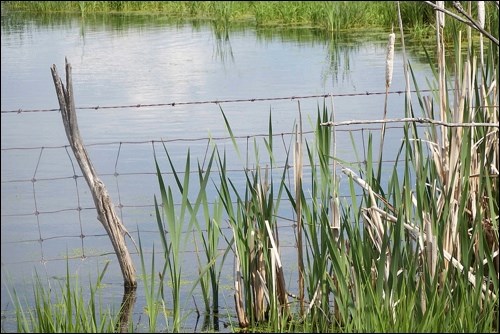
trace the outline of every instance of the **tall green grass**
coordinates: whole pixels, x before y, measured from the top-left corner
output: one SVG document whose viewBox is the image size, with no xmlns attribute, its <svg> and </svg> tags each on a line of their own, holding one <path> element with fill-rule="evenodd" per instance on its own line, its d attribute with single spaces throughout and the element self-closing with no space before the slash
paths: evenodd
<svg viewBox="0 0 500 334">
<path fill-rule="evenodd" d="M 274 1 L 60 1 L 3 1 L 2 5 L 4 9 L 28 11 L 35 13 L 77 13 L 83 15 L 98 13 L 136 13 L 159 14 L 186 19 L 208 19 L 217 22 L 218 26 L 237 21 L 253 23 L 258 27 L 267 26 L 303 26 L 321 29 L 327 31 L 334 31 L 376 27 L 389 28 L 396 24 L 397 11 L 395 2 L 371 1 L 348 2 L 344 1 L 288 1 L 284 2 Z M 415 38 L 424 39 L 431 38 L 435 22 L 434 13 L 431 7 L 422 2 L 402 1 L 401 6 L 401 12 L 403 23 L 408 32 Z M 492 2 L 486 2 L 486 26 L 488 31 L 498 30 L 498 10 Z M 473 13 L 475 18 L 477 9 L 474 4 Z"/>
<path fill-rule="evenodd" d="M 40 333 L 73 332 L 95 333 L 114 332 L 121 326 L 119 319 L 120 312 L 112 309 L 109 305 L 105 306 L 101 299 L 102 287 L 102 280 L 110 262 L 106 262 L 104 269 L 99 273 L 96 284 L 90 282 L 89 296 L 87 302 L 79 282 L 78 278 L 70 274 L 68 264 L 65 280 L 59 282 L 58 291 L 55 287 L 48 288 L 42 277 L 35 273 L 33 287 L 34 305 L 23 297 L 13 288 L 11 298 L 14 305 L 18 332 L 36 332 Z M 125 326 L 131 329 L 132 322 Z"/>
</svg>

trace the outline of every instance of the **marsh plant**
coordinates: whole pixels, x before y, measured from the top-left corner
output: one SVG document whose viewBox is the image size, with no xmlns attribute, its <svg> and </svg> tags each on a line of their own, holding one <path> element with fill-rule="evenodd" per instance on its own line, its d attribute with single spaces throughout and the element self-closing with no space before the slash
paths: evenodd
<svg viewBox="0 0 500 334">
<path fill-rule="evenodd" d="M 265 27 L 297 26 L 310 27 L 327 32 L 349 31 L 360 28 L 380 28 L 389 29 L 394 23 L 394 19 L 397 15 L 397 7 L 396 2 L 383 1 L 356 1 L 352 2 L 338 1 L 288 1 L 284 2 L 274 1 L 4 1 L 2 5 L 4 10 L 23 11 L 39 14 L 59 13 L 70 14 L 75 13 L 83 17 L 103 13 L 121 13 L 158 14 L 163 16 L 176 17 L 193 20 L 211 20 L 216 27 L 228 27 L 229 21 L 253 24 L 258 28 Z M 435 2 L 413 1 L 400 1 L 402 19 L 407 32 L 413 39 L 428 40 L 433 37 L 433 29 L 435 21 L 433 8 L 429 5 Z M 478 1 L 476 6 L 472 7 L 472 17 L 477 17 L 478 9 L 483 5 L 490 10 L 485 11 L 485 22 L 493 22 L 498 19 L 498 4 L 493 1 Z M 450 37 L 449 31 L 454 22 L 450 22 L 450 27 L 446 29 L 445 34 Z M 495 31 L 494 27 L 490 27 L 489 31 Z"/>
<path fill-rule="evenodd" d="M 99 273 L 96 283 L 89 282 L 89 296 L 87 301 L 87 293 L 83 292 L 77 277 L 71 276 L 67 264 L 66 277 L 48 288 L 43 276 L 35 272 L 33 289 L 34 303 L 22 299 L 14 288 L 11 298 L 15 306 L 15 313 L 17 325 L 17 332 L 36 332 L 40 333 L 73 332 L 95 333 L 114 332 L 119 324 L 119 313 L 108 306 L 103 306 L 101 289 L 103 278 L 107 270 L 109 261 Z"/>
<path fill-rule="evenodd" d="M 436 76 L 428 81 L 434 94 L 422 95 L 405 55 L 404 69 L 407 88 L 404 125 L 397 159 L 385 180 L 381 174 L 387 104 L 382 112 L 382 125 L 377 161 L 372 136 L 368 139 L 365 161 L 352 168 L 337 159 L 335 152 L 335 128 L 333 102 L 329 111 L 326 102 L 318 110 L 313 142 L 303 141 L 301 116 L 295 129 L 295 137 L 286 159 L 293 162 L 293 185 L 288 181 L 286 166 L 278 180 L 273 179 L 273 134 L 270 120 L 268 137 L 263 141 L 270 161 L 262 165 L 256 152 L 255 169 L 245 169 L 246 186 L 243 192 L 237 188 L 226 172 L 226 154 L 215 148 L 219 173 L 218 198 L 225 210 L 225 220 L 232 230 L 232 239 L 227 242 L 235 259 L 234 293 L 236 314 L 241 328 L 265 324 L 275 331 L 461 331 L 468 330 L 491 331 L 497 328 L 498 288 L 499 143 L 498 138 L 498 43 L 492 38 L 484 51 L 475 44 L 478 31 L 466 26 L 467 42 L 463 45 L 462 29 L 455 29 L 453 37 L 454 53 L 445 53 L 444 15 L 436 10 L 436 57 L 428 58 Z M 282 201 L 288 201 L 294 211 L 298 272 L 298 291 L 291 293 L 284 280 L 277 226 L 278 209 Z M 395 36 L 393 32 L 389 35 L 385 91 L 389 91 L 392 78 Z M 351 198 L 339 201 L 339 171 L 346 175 Z M 303 169 L 309 169 L 310 189 L 303 188 Z M 403 22 L 398 14 L 402 49 L 404 54 Z M 223 112 L 227 128 L 237 151 L 236 139 Z M 417 91 L 416 98 L 409 93 L 413 88 Z M 356 195 L 360 189 L 364 193 L 361 198 Z"/>
</svg>

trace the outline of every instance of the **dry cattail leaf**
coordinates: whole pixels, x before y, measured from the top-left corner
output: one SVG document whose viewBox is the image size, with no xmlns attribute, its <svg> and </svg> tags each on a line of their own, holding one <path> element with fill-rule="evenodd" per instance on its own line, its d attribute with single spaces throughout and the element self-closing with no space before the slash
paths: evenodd
<svg viewBox="0 0 500 334">
<path fill-rule="evenodd" d="M 484 29 L 485 23 L 485 6 L 484 1 L 478 1 L 477 7 L 478 11 L 478 22 L 481 29 Z"/>
<path fill-rule="evenodd" d="M 444 28 L 445 24 L 445 16 L 444 12 L 440 11 L 438 11 L 437 14 L 437 18 L 438 22 L 437 22 L 439 27 Z M 444 1 L 436 1 L 436 6 L 439 8 L 444 9 Z"/>
</svg>

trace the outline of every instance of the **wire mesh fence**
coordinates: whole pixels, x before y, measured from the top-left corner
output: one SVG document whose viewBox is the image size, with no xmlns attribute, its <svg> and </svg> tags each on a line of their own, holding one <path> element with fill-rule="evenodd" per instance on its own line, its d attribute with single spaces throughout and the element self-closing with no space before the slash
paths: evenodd
<svg viewBox="0 0 500 334">
<path fill-rule="evenodd" d="M 37 139 L 33 138 L 33 144 L 26 147 L 2 145 L 2 265 L 41 263 L 71 259 L 83 259 L 112 255 L 113 251 L 105 231 L 97 220 L 94 206 L 90 193 L 68 144 L 63 142 L 52 146 L 36 146 Z M 155 219 L 154 197 L 158 190 L 158 180 L 154 164 L 156 156 L 166 180 L 174 187 L 174 174 L 167 162 L 166 151 L 173 152 L 178 173 L 182 175 L 187 152 L 192 156 L 193 167 L 190 171 L 194 177 L 197 172 L 196 163 L 204 167 L 210 147 L 223 147 L 230 158 L 226 172 L 234 175 L 235 184 L 245 184 L 244 171 L 253 171 L 260 166 L 269 166 L 271 162 L 262 158 L 266 153 L 262 145 L 264 139 L 272 137 L 275 143 L 275 160 L 272 165 L 273 172 L 280 173 L 293 167 L 288 159 L 294 131 L 267 134 L 264 127 L 262 134 L 214 136 L 203 135 L 198 137 L 143 140 L 111 141 L 93 142 L 86 145 L 99 175 L 105 183 L 121 219 L 133 236 L 149 234 L 154 237 L 158 234 Z M 338 159 L 351 166 L 360 166 L 365 162 L 367 137 L 380 133 L 380 123 L 388 123 L 386 130 L 394 133 L 393 139 L 402 137 L 403 122 L 416 122 L 423 128 L 433 120 L 411 119 L 373 120 L 337 121 L 337 137 L 347 138 L 340 149 Z M 321 101 L 335 98 L 332 94 L 322 95 L 296 96 L 212 101 L 204 101 L 76 108 L 103 111 L 111 109 L 138 109 L 213 104 L 222 107 L 230 103 L 250 103 L 283 101 L 300 101 L 310 99 Z M 294 223 L 293 208 L 285 207 L 279 217 L 279 228 L 288 230 L 293 234 Z M 43 109 L 23 110 L 1 110 L 2 115 L 16 113 L 58 112 L 58 109 Z M 342 94 L 342 98 L 357 98 L 383 94 L 379 92 Z M 303 134 L 306 141 L 313 141 L 314 129 L 305 129 Z M 238 160 L 232 142 L 233 137 L 242 152 Z M 392 166 L 396 161 L 389 156 L 383 163 Z M 348 199 L 349 193 L 345 188 L 339 197 Z M 476 126 L 476 124 L 447 124 L 451 126 Z M 295 247 L 291 240 L 280 247 Z M 353 144 L 359 151 L 353 160 Z M 394 148 L 401 144 L 397 142 L 389 144 Z M 25 166 L 15 166 L 22 160 Z M 216 195 L 215 185 L 211 194 Z M 398 95 L 405 92 L 389 92 Z M 255 161 L 259 155 L 263 161 Z"/>
</svg>

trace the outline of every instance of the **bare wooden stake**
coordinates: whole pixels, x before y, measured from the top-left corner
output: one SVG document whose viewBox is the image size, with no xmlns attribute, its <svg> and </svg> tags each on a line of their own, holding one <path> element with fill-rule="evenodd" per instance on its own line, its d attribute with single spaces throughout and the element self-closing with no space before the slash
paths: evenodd
<svg viewBox="0 0 500 334">
<path fill-rule="evenodd" d="M 137 284 L 136 277 L 136 272 L 128 249 L 124 240 L 124 236 L 127 235 L 133 240 L 115 212 L 113 204 L 103 182 L 99 179 L 88 155 L 80 135 L 77 122 L 72 85 L 71 71 L 71 67 L 66 58 L 66 88 L 63 84 L 54 64 L 51 69 L 66 134 L 74 154 L 91 191 L 98 215 L 98 218 L 104 227 L 111 241 L 119 262 L 124 280 L 124 284 L 126 288 L 136 288 Z"/>
</svg>

